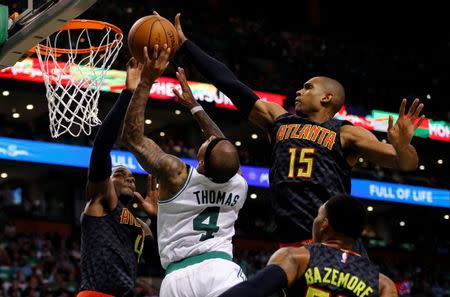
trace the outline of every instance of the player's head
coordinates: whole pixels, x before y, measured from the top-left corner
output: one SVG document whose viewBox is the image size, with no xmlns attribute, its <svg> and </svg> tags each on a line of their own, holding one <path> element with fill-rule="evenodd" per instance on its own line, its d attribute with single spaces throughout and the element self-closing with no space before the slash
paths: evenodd
<svg viewBox="0 0 450 297">
<path fill-rule="evenodd" d="M 336 80 L 326 77 L 321 76 L 319 77 L 313 77 L 304 84 L 302 89 L 301 89 L 296 92 L 295 107 L 296 114 L 303 114 L 307 115 L 323 111 L 329 112 L 331 118 L 341 108 L 345 101 L 345 92 L 343 86 Z"/>
<path fill-rule="evenodd" d="M 217 183 L 222 183 L 226 182 L 238 172 L 240 165 L 238 152 L 235 146 L 226 138 L 219 138 L 212 136 L 205 141 L 199 149 L 197 156 L 198 162 L 197 168 L 198 172 L 208 177 Z"/>
<path fill-rule="evenodd" d="M 125 204 L 134 197 L 134 193 L 136 189 L 135 183 L 135 179 L 132 174 L 130 170 L 126 167 L 122 165 L 117 166 L 113 167 L 111 177 L 115 190 L 120 200 Z"/>
<path fill-rule="evenodd" d="M 346 196 L 335 196 L 329 200 L 319 208 L 318 214 L 315 219 L 313 225 L 313 242 L 322 242 L 329 239 L 347 238 L 356 240 L 362 233 L 366 220 L 366 211 L 363 205 L 359 200 Z"/>
</svg>

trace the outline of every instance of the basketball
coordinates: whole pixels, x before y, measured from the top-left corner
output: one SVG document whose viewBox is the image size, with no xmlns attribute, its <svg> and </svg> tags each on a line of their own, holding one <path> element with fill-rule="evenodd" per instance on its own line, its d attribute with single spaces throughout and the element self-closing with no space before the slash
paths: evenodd
<svg viewBox="0 0 450 297">
<path fill-rule="evenodd" d="M 161 48 L 165 43 L 171 50 L 171 58 L 175 54 L 179 47 L 179 40 L 177 32 L 173 24 L 165 18 L 157 15 L 149 15 L 141 18 L 135 22 L 129 32 L 128 39 L 128 43 L 129 49 L 133 57 L 135 57 L 139 62 L 144 63 L 143 47 L 147 46 L 149 53 L 150 58 L 151 56 L 151 52 L 157 43 Z"/>
</svg>

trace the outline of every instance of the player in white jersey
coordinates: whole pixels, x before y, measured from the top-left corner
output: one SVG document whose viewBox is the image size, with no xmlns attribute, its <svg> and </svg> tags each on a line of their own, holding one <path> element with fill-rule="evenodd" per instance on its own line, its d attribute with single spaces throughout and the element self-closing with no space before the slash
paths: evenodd
<svg viewBox="0 0 450 297">
<path fill-rule="evenodd" d="M 192 168 L 177 157 L 163 152 L 155 142 L 144 136 L 145 109 L 151 85 L 158 77 L 152 77 L 152 73 L 162 73 L 167 66 L 170 50 L 165 46 L 160 52 L 156 46 L 150 60 L 145 47 L 144 52 L 145 59 L 140 82 L 133 95 L 126 115 L 122 137 L 128 147 L 138 159 L 142 167 L 156 176 L 159 182 L 158 241 L 161 262 L 166 271 L 166 276 L 161 286 L 160 297 L 216 297 L 229 288 L 245 279 L 240 267 L 232 261 L 232 237 L 234 233 L 234 224 L 247 195 L 248 186 L 245 180 L 239 173 L 240 164 L 237 149 L 230 141 L 226 139 L 220 130 L 195 100 L 189 87 L 183 69 L 178 69 L 177 76 L 182 87 L 182 93 L 173 90 L 180 102 L 189 108 L 204 132 L 207 138 L 198 151 L 198 168 Z"/>
</svg>

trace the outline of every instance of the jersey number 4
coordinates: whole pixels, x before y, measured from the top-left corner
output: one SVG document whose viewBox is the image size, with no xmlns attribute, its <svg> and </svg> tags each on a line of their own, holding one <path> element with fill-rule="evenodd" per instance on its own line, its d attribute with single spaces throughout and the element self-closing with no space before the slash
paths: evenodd
<svg viewBox="0 0 450 297">
<path fill-rule="evenodd" d="M 296 166 L 297 148 L 289 148 L 290 159 L 288 177 L 291 178 L 309 178 L 311 177 L 314 164 L 314 158 L 311 154 L 315 153 L 316 148 L 303 148 L 299 149 L 299 158 L 298 162 L 300 166 L 296 171 Z"/>
<path fill-rule="evenodd" d="M 213 233 L 215 233 L 219 230 L 219 226 L 217 226 L 217 223 L 220 210 L 220 207 L 208 207 L 201 212 L 198 216 L 194 218 L 193 223 L 193 229 L 197 231 L 203 231 L 207 233 L 201 236 L 200 241 L 204 241 L 208 239 L 213 238 Z M 208 224 L 204 222 L 208 220 Z"/>
</svg>

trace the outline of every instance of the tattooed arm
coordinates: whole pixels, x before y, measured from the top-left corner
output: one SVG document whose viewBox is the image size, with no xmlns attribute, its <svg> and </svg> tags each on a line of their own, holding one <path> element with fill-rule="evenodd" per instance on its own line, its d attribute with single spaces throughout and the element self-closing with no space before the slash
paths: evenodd
<svg viewBox="0 0 450 297">
<path fill-rule="evenodd" d="M 134 93 L 128 108 L 125 119 L 122 137 L 128 148 L 135 156 L 143 168 L 156 176 L 160 183 L 160 198 L 169 197 L 173 194 L 176 193 L 187 177 L 187 171 L 186 164 L 176 157 L 165 153 L 161 149 L 155 142 L 144 135 L 144 130 L 145 110 L 151 85 L 163 72 L 167 68 L 170 51 L 165 44 L 160 53 L 157 45 L 154 49 L 152 59 L 149 58 L 147 48 L 144 48 L 144 53 L 145 61 L 142 72 L 140 82 Z"/>
<path fill-rule="evenodd" d="M 201 107 L 199 103 L 196 101 L 188 84 L 187 81 L 184 69 L 178 66 L 178 70 L 176 74 L 181 86 L 182 93 L 175 89 L 172 90 L 177 97 L 179 102 L 185 107 L 190 110 L 195 107 L 199 105 L 200 110 L 196 111 L 193 116 L 208 139 L 211 136 L 215 136 L 219 138 L 223 138 L 225 137 L 221 130 L 216 124 Z"/>
<path fill-rule="evenodd" d="M 178 66 L 178 70 L 176 74 L 181 86 L 182 92 L 180 93 L 177 89 L 173 89 L 174 94 L 177 96 L 178 100 L 182 105 L 190 110 L 193 108 L 198 106 L 200 109 L 195 112 L 193 116 L 199 125 L 203 132 L 206 138 L 208 139 L 212 136 L 219 138 L 225 138 L 225 136 L 221 130 L 217 125 L 201 107 L 201 105 L 196 101 L 188 84 L 187 81 L 184 69 Z M 241 176 L 243 174 L 240 167 L 238 172 Z"/>
</svg>

